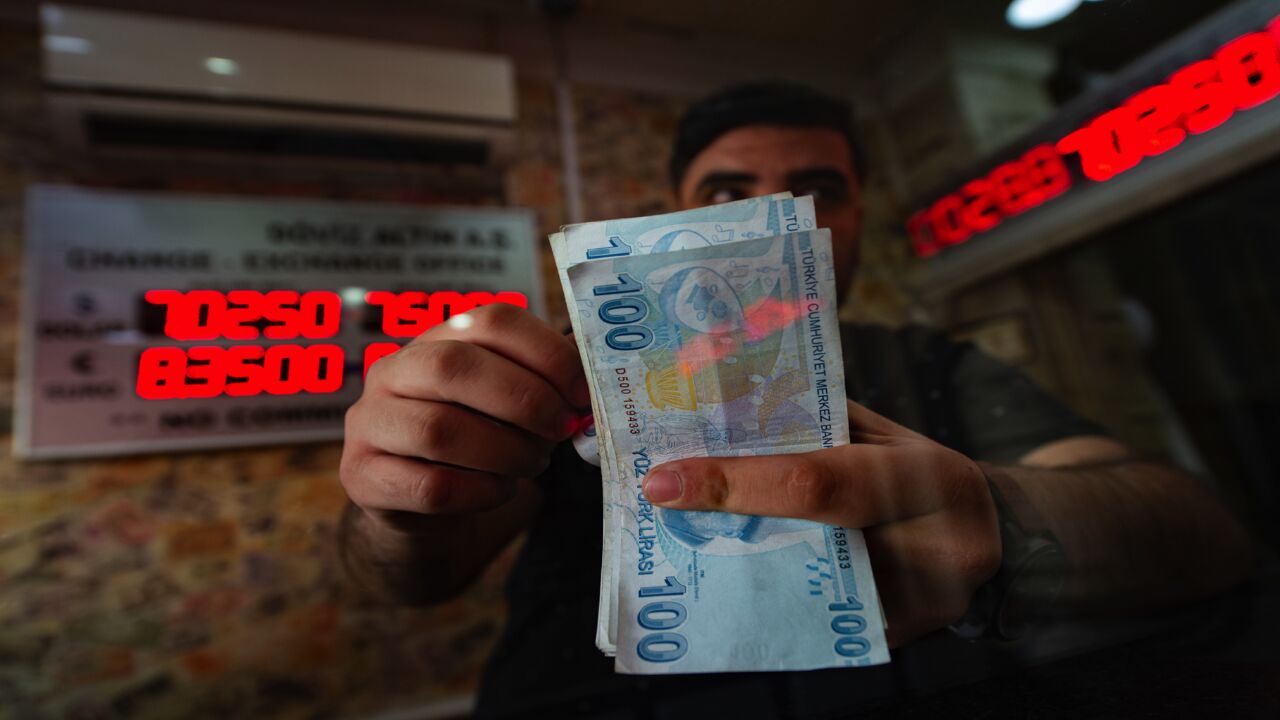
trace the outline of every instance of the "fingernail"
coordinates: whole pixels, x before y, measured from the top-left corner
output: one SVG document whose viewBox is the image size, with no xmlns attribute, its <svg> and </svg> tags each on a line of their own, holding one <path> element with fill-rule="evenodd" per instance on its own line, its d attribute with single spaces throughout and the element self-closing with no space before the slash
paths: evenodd
<svg viewBox="0 0 1280 720">
<path fill-rule="evenodd" d="M 643 484 L 643 492 L 652 503 L 664 503 L 673 501 L 679 498 L 682 492 L 682 481 L 679 475 L 671 471 L 662 470 L 651 473 L 647 476 Z"/>
</svg>

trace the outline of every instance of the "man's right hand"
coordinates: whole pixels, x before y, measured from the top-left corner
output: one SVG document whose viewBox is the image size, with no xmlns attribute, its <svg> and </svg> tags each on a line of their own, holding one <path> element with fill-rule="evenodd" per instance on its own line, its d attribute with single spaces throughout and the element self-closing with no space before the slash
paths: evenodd
<svg viewBox="0 0 1280 720">
<path fill-rule="evenodd" d="M 397 352 L 374 363 L 368 374 L 362 396 L 346 414 L 345 439 L 340 475 L 348 496 L 374 523 L 408 531 L 420 525 L 425 516 L 470 514 L 499 507 L 514 495 L 517 478 L 532 478 L 545 470 L 555 444 L 569 437 L 591 401 L 575 343 L 525 310 L 501 303 L 474 309 L 428 331 Z"/>
</svg>

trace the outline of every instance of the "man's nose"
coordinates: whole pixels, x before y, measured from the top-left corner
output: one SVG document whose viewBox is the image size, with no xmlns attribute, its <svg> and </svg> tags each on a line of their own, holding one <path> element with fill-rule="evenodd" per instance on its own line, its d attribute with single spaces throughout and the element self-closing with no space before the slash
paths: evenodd
<svg viewBox="0 0 1280 720">
<path fill-rule="evenodd" d="M 785 179 L 781 177 L 777 178 L 769 178 L 765 177 L 760 179 L 756 188 L 756 194 L 759 196 L 767 195 L 789 191 L 790 189 Z"/>
</svg>

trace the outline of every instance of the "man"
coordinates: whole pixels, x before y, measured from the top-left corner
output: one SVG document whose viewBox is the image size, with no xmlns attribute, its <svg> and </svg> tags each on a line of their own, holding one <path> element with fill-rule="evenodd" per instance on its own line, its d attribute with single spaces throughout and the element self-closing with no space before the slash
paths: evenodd
<svg viewBox="0 0 1280 720">
<path fill-rule="evenodd" d="M 523 311 L 490 305 L 430 331 L 371 369 L 362 399 L 349 411 L 341 477 L 352 502 L 344 522 L 344 555 L 353 578 L 385 596 L 415 602 L 435 602 L 455 595 L 521 530 L 531 534 L 510 580 L 511 621 L 490 666 L 480 702 L 481 715 L 580 714 L 627 717 L 831 715 L 956 677 L 955 668 L 983 671 L 1000 661 L 998 640 L 967 641 L 953 624 L 990 637 L 1012 636 L 1025 616 L 1055 612 L 1097 613 L 1157 609 L 1204 597 L 1237 582 L 1249 569 L 1249 543 L 1239 524 L 1196 480 L 1172 468 L 1144 460 L 1063 408 L 1009 368 L 922 329 L 844 328 L 852 445 L 799 455 L 681 460 L 655 468 L 645 477 L 645 495 L 661 508 L 807 519 L 864 529 L 895 655 L 890 666 L 856 670 L 647 678 L 615 675 L 593 645 L 599 561 L 600 477 L 563 444 L 590 403 L 574 341 Z M 802 87 L 768 84 L 731 88 L 692 106 L 678 129 L 671 177 L 682 208 L 784 191 L 814 196 L 820 226 L 832 229 L 838 288 L 845 293 L 856 264 L 864 156 L 852 132 L 848 106 Z"/>
</svg>

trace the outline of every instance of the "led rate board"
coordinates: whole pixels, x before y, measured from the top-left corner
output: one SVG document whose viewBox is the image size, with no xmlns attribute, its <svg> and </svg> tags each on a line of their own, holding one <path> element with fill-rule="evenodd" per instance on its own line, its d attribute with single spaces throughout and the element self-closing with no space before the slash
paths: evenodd
<svg viewBox="0 0 1280 720">
<path fill-rule="evenodd" d="M 369 366 L 425 331 L 482 304 L 507 303 L 542 313 L 540 263 L 532 213 L 524 209 L 431 207 L 305 200 L 276 200 L 91 190 L 58 186 L 32 186 L 27 195 L 26 267 L 14 438 L 16 452 L 23 457 L 50 458 L 218 447 L 340 438 L 346 409 L 359 397 Z"/>
<path fill-rule="evenodd" d="M 212 345 L 150 347 L 142 351 L 138 364 L 136 394 L 146 400 L 201 398 L 335 393 L 343 388 L 348 364 L 344 347 L 336 342 L 308 342 L 333 339 L 340 330 L 342 298 L 333 291 L 206 291 L 150 290 L 145 295 L 146 302 L 164 308 L 164 335 L 171 340 L 214 341 L 290 340 L 295 342 L 269 345 L 238 344 L 227 347 Z M 522 292 L 401 292 L 374 291 L 363 294 L 364 305 L 381 309 L 381 333 L 389 338 L 410 339 L 473 308 L 498 302 L 528 309 L 528 299 Z M 362 349 L 364 375 L 373 363 L 401 348 L 399 341 L 373 342 Z"/>
<path fill-rule="evenodd" d="M 1013 217 L 1053 200 L 1081 182 L 1102 183 L 1139 166 L 1146 159 L 1173 150 L 1192 136 L 1212 132 L 1235 114 L 1274 100 L 1280 93 L 1280 17 L 1274 18 L 1264 30 L 1245 34 L 1223 45 L 1209 58 L 1191 63 L 1170 74 L 1165 81 L 1144 89 L 1057 140 L 1036 145 L 1018 157 L 1001 164 L 982 177 L 971 180 L 910 216 L 906 226 L 916 255 L 927 258 L 948 247 L 959 245 Z"/>
</svg>

